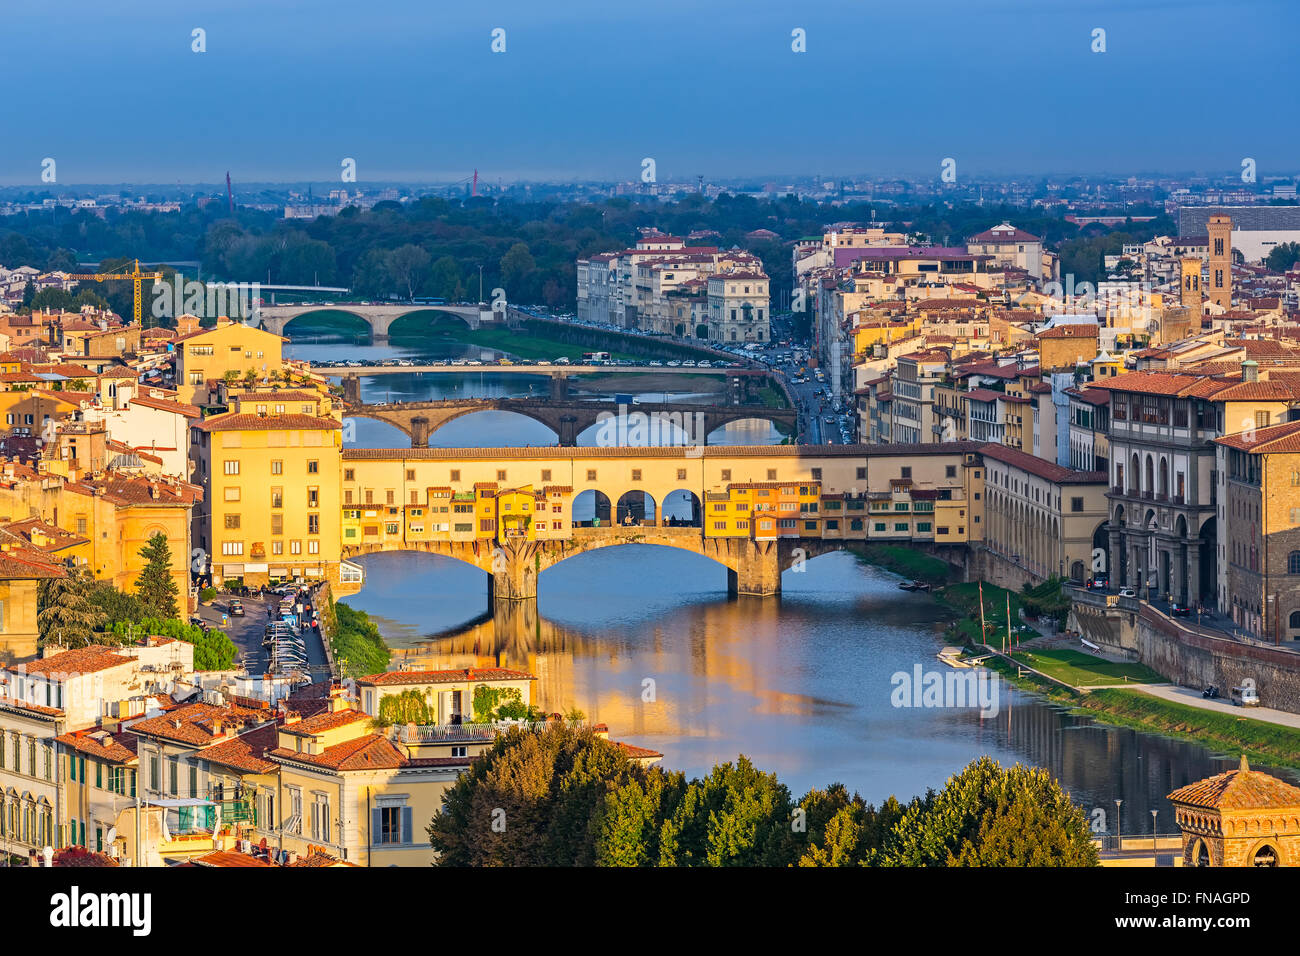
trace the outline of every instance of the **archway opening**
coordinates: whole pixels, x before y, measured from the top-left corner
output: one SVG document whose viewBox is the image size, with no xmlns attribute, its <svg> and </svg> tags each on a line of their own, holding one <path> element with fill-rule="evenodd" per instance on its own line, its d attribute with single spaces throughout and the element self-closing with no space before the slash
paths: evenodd
<svg viewBox="0 0 1300 956">
<path fill-rule="evenodd" d="M 622 495 L 617 502 L 615 517 L 616 522 L 621 526 L 654 526 L 657 522 L 657 512 L 655 500 L 649 493 L 642 491 L 631 491 Z"/>
<path fill-rule="evenodd" d="M 1266 843 L 1259 847 L 1252 856 L 1252 865 L 1256 867 L 1274 868 L 1280 866 L 1278 852 L 1271 844 Z"/>
<path fill-rule="evenodd" d="M 611 525 L 611 503 L 609 497 L 599 490 L 587 489 L 574 497 L 571 510 L 573 527 L 607 527 Z"/>
<path fill-rule="evenodd" d="M 491 409 L 469 413 L 453 419 L 430 433 L 428 445 L 435 448 L 514 447 L 547 447 L 558 445 L 558 434 L 542 422 L 517 412 Z"/>
<path fill-rule="evenodd" d="M 358 314 L 339 309 L 323 308 L 303 313 L 288 321 L 283 328 L 283 335 L 297 342 L 367 344 L 373 339 L 371 325 Z"/>
<path fill-rule="evenodd" d="M 699 497 L 687 489 L 677 489 L 665 496 L 661 505 L 660 521 L 663 525 L 673 527 L 700 527 L 702 523 L 702 507 Z"/>
</svg>

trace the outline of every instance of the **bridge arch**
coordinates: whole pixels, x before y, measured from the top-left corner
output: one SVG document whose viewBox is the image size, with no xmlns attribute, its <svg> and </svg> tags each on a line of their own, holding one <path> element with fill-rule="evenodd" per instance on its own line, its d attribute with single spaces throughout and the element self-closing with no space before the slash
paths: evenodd
<svg viewBox="0 0 1300 956">
<path fill-rule="evenodd" d="M 660 523 L 675 526 L 702 527 L 703 519 L 703 507 L 699 496 L 689 489 L 681 488 L 672 491 L 662 497 L 660 504 Z"/>
<path fill-rule="evenodd" d="M 589 488 L 575 494 L 572 500 L 571 511 L 573 527 L 609 527 L 612 523 L 612 514 L 611 499 L 604 492 L 594 488 Z"/>
<path fill-rule="evenodd" d="M 286 337 L 292 337 L 291 332 L 297 322 L 299 335 L 308 323 L 301 320 L 332 314 L 344 316 L 354 321 L 346 323 L 346 327 L 341 330 L 347 334 L 366 334 L 373 340 L 375 333 L 371 321 L 355 310 L 328 306 L 306 309 L 289 317 L 276 321 L 263 317 L 263 327 L 267 330 Z"/>
<path fill-rule="evenodd" d="M 650 493 L 640 489 L 634 489 L 624 493 L 617 499 L 614 517 L 615 522 L 622 527 L 631 524 L 653 525 L 657 523 L 659 515 L 656 501 Z"/>
</svg>

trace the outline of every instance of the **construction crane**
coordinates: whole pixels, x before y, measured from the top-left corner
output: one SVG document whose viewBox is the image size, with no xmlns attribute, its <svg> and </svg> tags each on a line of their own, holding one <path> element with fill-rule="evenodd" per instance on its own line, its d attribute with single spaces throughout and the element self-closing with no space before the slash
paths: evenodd
<svg viewBox="0 0 1300 956">
<path fill-rule="evenodd" d="M 130 273 L 68 274 L 67 278 L 71 280 L 102 282 L 106 280 L 133 280 L 134 296 L 134 319 L 137 324 L 142 324 L 142 294 L 141 281 L 145 279 L 162 280 L 165 275 L 161 272 L 141 272 L 138 258 L 134 262 L 134 271 Z"/>
</svg>

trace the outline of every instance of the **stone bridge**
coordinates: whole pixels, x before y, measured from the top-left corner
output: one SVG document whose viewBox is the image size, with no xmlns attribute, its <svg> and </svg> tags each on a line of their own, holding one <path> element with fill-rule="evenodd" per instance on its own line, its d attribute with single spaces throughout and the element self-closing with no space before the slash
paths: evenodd
<svg viewBox="0 0 1300 956">
<path fill-rule="evenodd" d="M 412 313 L 430 311 L 446 313 L 460 318 L 472 329 L 478 329 L 484 324 L 502 324 L 514 327 L 529 317 L 525 314 L 509 308 L 505 313 L 493 312 L 488 305 L 445 305 L 339 303 L 324 305 L 282 305 L 262 306 L 259 311 L 263 327 L 268 331 L 283 336 L 287 325 L 295 319 L 308 314 L 328 311 L 343 312 L 357 317 L 370 327 L 373 339 L 386 338 L 393 321 Z"/>
<path fill-rule="evenodd" d="M 431 433 L 457 418 L 483 411 L 510 411 L 542 423 L 556 433 L 561 446 L 574 447 L 581 432 L 609 418 L 625 413 L 621 430 L 615 445 L 687 444 L 693 446 L 707 444 L 707 434 L 730 422 L 747 419 L 763 419 L 784 426 L 792 435 L 797 428 L 797 410 L 758 405 L 703 405 L 676 403 L 644 403 L 627 406 L 607 401 L 559 401 L 550 399 L 506 398 L 462 399 L 384 404 L 359 404 L 350 399 L 345 379 L 345 416 L 369 418 L 391 424 L 410 436 L 412 447 L 426 447 Z M 637 412 L 646 417 L 636 419 Z"/>
<path fill-rule="evenodd" d="M 614 527 L 603 528 L 573 528 L 568 539 L 535 541 L 508 540 L 500 545 L 489 540 L 406 542 L 398 549 L 443 555 L 472 565 L 489 574 L 489 602 L 535 601 L 538 593 L 538 578 L 542 572 L 568 558 L 600 548 L 632 544 L 661 545 L 704 555 L 728 568 L 728 593 L 735 595 L 771 596 L 780 593 L 782 572 L 813 557 L 846 548 L 848 541 L 792 538 L 758 540 L 743 538 L 708 538 L 699 527 Z M 393 549 L 381 544 L 344 547 L 344 559 Z"/>
</svg>

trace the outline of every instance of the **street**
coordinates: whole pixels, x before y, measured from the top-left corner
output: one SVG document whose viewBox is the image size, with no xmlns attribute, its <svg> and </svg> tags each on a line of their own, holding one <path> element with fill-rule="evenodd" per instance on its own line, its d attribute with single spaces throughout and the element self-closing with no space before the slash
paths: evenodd
<svg viewBox="0 0 1300 956">
<path fill-rule="evenodd" d="M 279 606 L 281 595 L 267 592 L 260 596 L 239 597 L 222 591 L 210 605 L 199 605 L 198 616 L 208 625 L 224 631 L 240 651 L 237 661 L 245 666 L 250 674 L 263 673 L 269 661 L 268 651 L 262 645 L 265 627 L 272 619 L 268 612 L 274 612 Z M 312 681 L 324 680 L 329 672 L 322 639 L 311 627 L 302 630 Z M 230 602 L 236 599 L 242 602 L 246 612 L 244 616 L 230 616 L 227 612 Z M 311 608 L 315 598 L 314 592 L 308 592 L 307 607 Z M 307 611 L 305 617 L 310 620 L 312 611 Z"/>
</svg>

